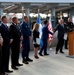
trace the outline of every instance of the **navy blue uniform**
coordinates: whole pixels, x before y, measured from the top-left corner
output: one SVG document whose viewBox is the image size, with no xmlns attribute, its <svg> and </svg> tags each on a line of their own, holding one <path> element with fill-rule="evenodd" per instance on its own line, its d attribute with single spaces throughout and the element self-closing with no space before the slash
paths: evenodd
<svg viewBox="0 0 74 75">
<path fill-rule="evenodd" d="M 29 23 L 22 22 L 21 27 L 21 32 L 23 37 L 22 46 L 23 46 L 22 55 L 23 59 L 26 58 L 26 60 L 29 56 L 30 46 L 30 41 L 29 37 L 31 36 L 31 32 L 29 27 L 28 24 Z"/>
</svg>

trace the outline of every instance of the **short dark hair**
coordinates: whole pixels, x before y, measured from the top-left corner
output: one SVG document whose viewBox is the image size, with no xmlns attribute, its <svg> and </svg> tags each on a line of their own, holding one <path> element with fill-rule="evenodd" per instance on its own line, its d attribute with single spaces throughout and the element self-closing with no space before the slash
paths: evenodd
<svg viewBox="0 0 74 75">
<path fill-rule="evenodd" d="M 28 17 L 26 16 L 24 16 L 24 19 Z"/>
<path fill-rule="evenodd" d="M 5 18 L 7 18 L 5 15 L 1 17 L 2 22 Z"/>
<path fill-rule="evenodd" d="M 13 17 L 12 20 L 12 21 L 17 19 L 17 17 Z"/>
<path fill-rule="evenodd" d="M 44 24 L 47 24 L 48 22 L 48 20 L 46 20 L 45 19 Z"/>
</svg>

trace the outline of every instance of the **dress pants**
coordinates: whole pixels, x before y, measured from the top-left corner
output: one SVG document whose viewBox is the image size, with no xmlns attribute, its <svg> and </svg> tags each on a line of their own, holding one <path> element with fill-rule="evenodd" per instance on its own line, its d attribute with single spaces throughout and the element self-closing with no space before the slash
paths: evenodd
<svg viewBox="0 0 74 75">
<path fill-rule="evenodd" d="M 66 41 L 65 39 L 65 49 L 68 48 L 68 36 Z"/>
<path fill-rule="evenodd" d="M 14 67 L 19 63 L 19 59 L 20 47 L 20 40 L 14 40 L 11 45 L 11 50 L 12 54 L 11 55 L 12 67 Z"/>
<path fill-rule="evenodd" d="M 47 54 L 47 39 L 42 39 L 43 43 L 43 47 L 42 45 L 40 52 L 39 52 L 41 55 L 44 49 L 44 54 Z"/>
<path fill-rule="evenodd" d="M 58 38 L 58 43 L 57 44 L 56 51 L 57 53 L 60 49 L 60 52 L 62 52 L 62 50 L 64 43 L 64 39 L 62 38 Z"/>
<path fill-rule="evenodd" d="M 30 40 L 28 39 L 24 39 L 22 42 L 22 48 L 23 46 L 22 53 L 22 58 L 25 59 L 29 58 L 30 45 Z"/>
<path fill-rule="evenodd" d="M 7 43 L 3 43 L 2 50 L 2 62 L 1 69 L 2 67 L 2 72 L 7 72 L 5 71 L 9 70 L 9 59 L 10 49 L 10 45 Z"/>
<path fill-rule="evenodd" d="M 2 71 L 1 71 L 2 59 L 2 50 L 0 46 L 0 75 Z"/>
</svg>

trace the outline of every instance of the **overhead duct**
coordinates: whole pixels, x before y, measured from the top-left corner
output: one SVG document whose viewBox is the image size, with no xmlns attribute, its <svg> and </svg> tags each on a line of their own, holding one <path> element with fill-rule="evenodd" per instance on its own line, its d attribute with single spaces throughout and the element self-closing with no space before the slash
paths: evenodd
<svg viewBox="0 0 74 75">
<path fill-rule="evenodd" d="M 64 3 L 60 3 L 59 6 L 70 6 L 70 4 Z"/>
</svg>

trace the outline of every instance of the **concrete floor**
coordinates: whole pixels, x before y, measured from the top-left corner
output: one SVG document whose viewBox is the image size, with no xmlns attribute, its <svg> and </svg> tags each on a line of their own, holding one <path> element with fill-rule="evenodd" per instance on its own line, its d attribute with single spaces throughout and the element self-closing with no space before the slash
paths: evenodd
<svg viewBox="0 0 74 75">
<path fill-rule="evenodd" d="M 30 65 L 25 65 L 24 63 L 24 66 L 18 68 L 20 69 L 18 71 L 14 71 L 14 73 L 8 75 L 74 75 L 74 58 L 69 58 L 65 56 L 68 56 L 68 50 L 64 50 L 65 54 L 60 54 L 60 53 L 56 55 L 55 53 L 55 49 L 51 50 L 53 51 L 49 51 L 47 52 L 51 54 L 48 56 L 40 57 L 40 59 L 34 59 L 33 55 L 34 55 L 33 51 L 30 52 L 30 57 L 35 61 L 31 63 L 28 64 Z M 20 57 L 20 63 L 22 61 Z"/>
</svg>

